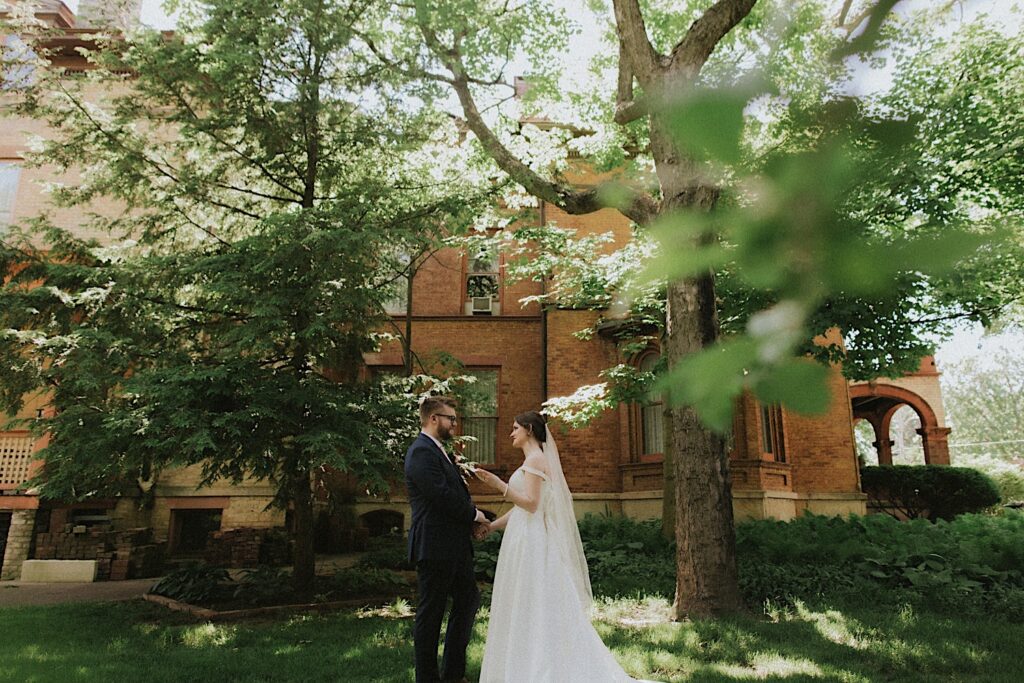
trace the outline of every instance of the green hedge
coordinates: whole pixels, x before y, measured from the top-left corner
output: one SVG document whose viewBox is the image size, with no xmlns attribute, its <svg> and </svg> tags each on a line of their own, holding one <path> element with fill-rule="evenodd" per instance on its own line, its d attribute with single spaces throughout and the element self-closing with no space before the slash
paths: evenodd
<svg viewBox="0 0 1024 683">
<path fill-rule="evenodd" d="M 861 470 L 862 489 L 873 502 L 895 516 L 904 516 L 910 518 L 925 517 L 933 521 L 941 519 L 950 520 L 961 514 L 981 511 L 1000 502 L 999 490 L 990 477 L 975 469 L 945 466 L 897 466 L 867 466 Z"/>
</svg>

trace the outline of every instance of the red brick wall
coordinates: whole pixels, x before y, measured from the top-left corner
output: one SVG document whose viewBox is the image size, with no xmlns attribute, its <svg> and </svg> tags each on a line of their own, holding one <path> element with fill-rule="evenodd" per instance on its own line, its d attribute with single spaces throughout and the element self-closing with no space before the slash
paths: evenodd
<svg viewBox="0 0 1024 683">
<path fill-rule="evenodd" d="M 464 316 L 464 304 L 466 300 L 465 283 L 467 264 L 465 256 L 459 249 L 444 249 L 431 256 L 420 268 L 413 279 L 413 316 Z M 532 281 L 508 282 L 504 276 L 504 255 L 500 256 L 499 298 L 502 316 L 515 316 L 534 317 L 540 314 L 539 305 L 535 303 L 525 306 L 519 302 L 524 297 L 537 294 L 541 291 L 541 284 Z"/>
<path fill-rule="evenodd" d="M 787 457 L 793 468 L 793 490 L 801 492 L 859 492 L 859 475 L 853 439 L 851 406 L 846 379 L 835 369 L 830 372 L 828 384 L 832 398 L 829 408 L 823 415 L 811 417 L 799 415 L 790 411 L 783 410 L 784 427 L 787 434 Z"/>
<path fill-rule="evenodd" d="M 621 411 L 608 411 L 584 429 L 555 433 L 567 481 L 572 490 L 578 492 L 617 492 L 623 490 L 619 465 L 628 460 L 628 452 L 621 449 L 623 426 L 629 423 L 621 421 Z M 617 363 L 616 351 L 611 344 L 602 340 L 581 341 L 572 336 L 574 332 L 592 325 L 598 314 L 591 311 L 555 310 L 548 314 L 548 397 L 573 394 L 580 386 L 601 383 L 599 372 Z"/>
</svg>

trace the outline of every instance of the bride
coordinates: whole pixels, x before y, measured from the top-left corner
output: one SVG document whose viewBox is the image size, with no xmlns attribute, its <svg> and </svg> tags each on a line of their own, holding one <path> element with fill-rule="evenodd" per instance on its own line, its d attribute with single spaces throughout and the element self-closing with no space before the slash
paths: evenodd
<svg viewBox="0 0 1024 683">
<path fill-rule="evenodd" d="M 532 411 L 516 416 L 511 435 L 514 446 L 524 451 L 525 462 L 506 482 L 486 470 L 476 470 L 476 477 L 514 504 L 511 511 L 491 523 L 491 530 L 505 529 L 497 564 L 480 683 L 612 683 L 634 681 L 620 667 L 590 622 L 592 595 L 587 565 L 558 451 L 542 415 Z"/>
</svg>

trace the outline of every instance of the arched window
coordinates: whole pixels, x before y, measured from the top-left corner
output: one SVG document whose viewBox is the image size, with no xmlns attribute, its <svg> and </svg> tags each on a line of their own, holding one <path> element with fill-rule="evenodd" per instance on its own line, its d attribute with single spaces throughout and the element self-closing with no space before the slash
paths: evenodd
<svg viewBox="0 0 1024 683">
<path fill-rule="evenodd" d="M 640 447 L 642 456 L 659 455 L 664 453 L 663 402 L 660 393 L 651 392 L 640 404 Z M 640 359 L 639 369 L 652 372 L 660 357 L 654 353 L 648 353 Z"/>
</svg>

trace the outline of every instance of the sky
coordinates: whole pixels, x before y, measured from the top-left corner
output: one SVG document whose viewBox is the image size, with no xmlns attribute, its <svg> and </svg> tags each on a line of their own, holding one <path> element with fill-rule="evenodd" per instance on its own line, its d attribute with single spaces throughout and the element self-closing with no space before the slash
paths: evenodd
<svg viewBox="0 0 1024 683">
<path fill-rule="evenodd" d="M 968 357 L 984 355 L 993 345 L 1010 344 L 1024 348 L 1024 332 L 1013 331 L 988 338 L 979 324 L 964 324 L 952 337 L 939 346 L 936 355 L 939 367 Z M 1017 3 L 1006 0 L 964 0 L 956 5 L 955 11 L 957 19 L 946 31 L 953 32 L 958 22 L 968 23 L 985 14 L 997 25 L 1008 31 L 1020 31 L 1024 22 L 1024 14 Z M 553 0 L 556 4 L 566 9 L 570 17 L 579 22 L 581 30 L 572 43 L 572 68 L 585 69 L 591 57 L 601 46 L 593 37 L 597 32 L 597 24 L 582 0 Z M 142 0 L 142 23 L 161 29 L 174 28 L 174 18 L 163 9 L 163 0 Z M 891 81 L 891 75 L 884 69 L 865 69 L 858 79 L 857 90 L 864 93 L 884 90 Z M 908 13 L 933 5 L 935 0 L 905 0 L 896 7 L 897 12 Z M 63 0 L 73 11 L 77 10 L 78 0 Z"/>
</svg>

